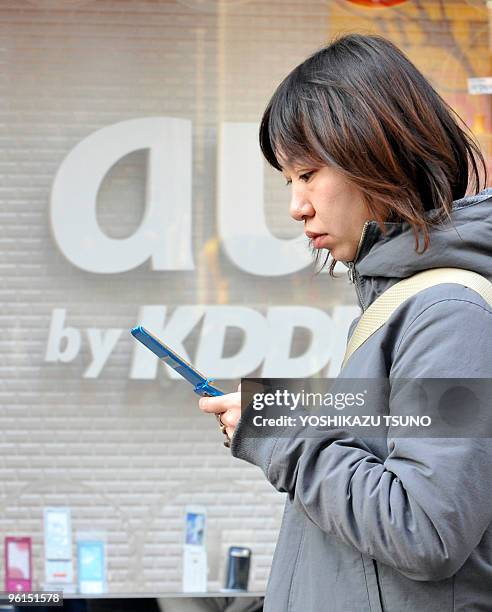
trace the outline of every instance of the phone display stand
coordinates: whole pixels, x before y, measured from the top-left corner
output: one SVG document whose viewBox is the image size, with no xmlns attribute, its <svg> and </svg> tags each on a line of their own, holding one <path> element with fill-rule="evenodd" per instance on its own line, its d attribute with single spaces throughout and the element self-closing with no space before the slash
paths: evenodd
<svg viewBox="0 0 492 612">
<path fill-rule="evenodd" d="M 183 592 L 207 592 L 207 576 L 208 572 L 207 555 L 205 542 L 206 526 L 206 509 L 202 506 L 186 506 L 185 525 L 185 541 L 183 545 L 183 564 L 182 587 Z"/>
<path fill-rule="evenodd" d="M 71 514 L 70 508 L 66 507 L 48 507 L 44 509 L 44 538 L 45 560 L 45 582 L 43 586 L 44 589 L 50 591 L 58 590 L 69 593 L 76 593 L 76 587 L 73 581 Z"/>
</svg>

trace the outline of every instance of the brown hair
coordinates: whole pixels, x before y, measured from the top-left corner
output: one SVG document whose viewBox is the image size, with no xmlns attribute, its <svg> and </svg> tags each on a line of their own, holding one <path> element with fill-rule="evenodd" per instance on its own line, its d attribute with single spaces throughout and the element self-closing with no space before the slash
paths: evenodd
<svg viewBox="0 0 492 612">
<path fill-rule="evenodd" d="M 259 129 L 260 147 L 267 161 L 278 170 L 283 170 L 276 153 L 280 149 L 285 160 L 292 164 L 297 162 L 334 167 L 359 188 L 369 210 L 385 232 L 381 221 L 407 221 L 413 228 L 417 252 L 419 247 L 419 230 L 423 233 L 425 251 L 429 245 L 429 227 L 443 221 L 450 212 L 452 201 L 464 197 L 470 184 L 477 194 L 481 188 L 478 161 L 484 172 L 484 186 L 487 181 L 487 168 L 481 151 L 462 119 L 440 96 L 422 74 L 396 46 L 385 38 L 374 35 L 350 34 L 341 37 L 313 54 L 288 74 L 275 91 L 264 112 Z M 329 268 L 332 276 L 335 259 Z"/>
</svg>

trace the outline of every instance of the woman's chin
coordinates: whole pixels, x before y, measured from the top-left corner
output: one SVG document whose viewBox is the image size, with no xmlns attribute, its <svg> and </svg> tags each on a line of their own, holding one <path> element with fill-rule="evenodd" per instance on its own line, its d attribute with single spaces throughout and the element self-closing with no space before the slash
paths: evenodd
<svg viewBox="0 0 492 612">
<path fill-rule="evenodd" d="M 353 250 L 338 246 L 334 246 L 330 249 L 330 253 L 333 258 L 338 261 L 348 262 L 353 260 L 354 256 Z"/>
<path fill-rule="evenodd" d="M 327 247 L 331 256 L 335 259 L 340 260 L 340 257 L 343 255 L 344 249 L 339 247 L 341 246 L 333 243 L 329 245 L 327 245 Z"/>
<path fill-rule="evenodd" d="M 352 260 L 354 256 L 354 250 L 352 245 L 343 244 L 343 245 L 336 243 L 332 236 L 327 234 L 320 239 L 318 248 L 315 242 L 310 239 L 310 246 L 313 252 L 324 253 L 329 253 L 334 260 L 347 262 Z"/>
</svg>

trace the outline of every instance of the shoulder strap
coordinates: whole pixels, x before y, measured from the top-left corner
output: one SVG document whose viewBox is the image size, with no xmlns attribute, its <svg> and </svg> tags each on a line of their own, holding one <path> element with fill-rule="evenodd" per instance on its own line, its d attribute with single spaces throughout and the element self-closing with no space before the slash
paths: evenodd
<svg viewBox="0 0 492 612">
<path fill-rule="evenodd" d="M 371 335 L 381 328 L 397 308 L 405 301 L 420 291 L 438 284 L 447 283 L 461 284 L 474 290 L 487 302 L 492 306 L 492 283 L 477 273 L 467 270 L 456 268 L 436 268 L 422 271 L 395 284 L 378 297 L 363 314 L 349 340 L 342 365 L 342 370 L 350 357 Z"/>
</svg>

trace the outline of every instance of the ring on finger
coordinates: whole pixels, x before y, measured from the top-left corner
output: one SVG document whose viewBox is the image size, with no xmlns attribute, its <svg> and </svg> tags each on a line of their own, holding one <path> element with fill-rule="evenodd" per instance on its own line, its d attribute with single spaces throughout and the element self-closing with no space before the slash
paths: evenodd
<svg viewBox="0 0 492 612">
<path fill-rule="evenodd" d="M 220 429 L 222 434 L 226 435 L 227 441 L 223 443 L 227 448 L 230 444 L 230 440 L 226 430 L 227 427 L 223 422 L 221 418 L 221 414 L 216 413 L 216 417 L 219 423 Z"/>
</svg>

